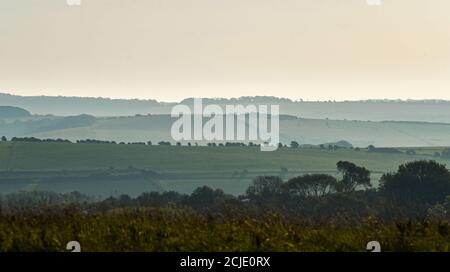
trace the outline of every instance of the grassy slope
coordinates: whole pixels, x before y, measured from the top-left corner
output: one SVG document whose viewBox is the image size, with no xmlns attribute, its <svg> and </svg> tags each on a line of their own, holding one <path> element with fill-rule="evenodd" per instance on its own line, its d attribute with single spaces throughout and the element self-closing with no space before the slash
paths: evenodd
<svg viewBox="0 0 450 272">
<path fill-rule="evenodd" d="M 450 124 L 410 122 L 377 122 L 338 120 L 298 119 L 281 119 L 280 126 L 280 135 L 282 143 L 290 143 L 291 140 L 295 140 L 302 144 L 319 144 L 344 140 L 351 142 L 354 146 L 366 147 L 371 144 L 384 147 L 391 146 L 450 146 Z M 35 133 L 25 136 L 34 136 L 40 138 L 63 138 L 73 140 L 90 138 L 106 140 L 125 141 L 151 141 L 156 142 L 170 139 L 171 126 L 175 119 L 171 119 L 167 116 L 147 116 L 143 117 L 129 117 L 107 118 L 98 119 L 95 123 L 89 126 Z"/>
<path fill-rule="evenodd" d="M 245 169 L 274 170 L 283 167 L 294 170 L 313 171 L 330 171 L 335 169 L 336 162 L 340 160 L 348 160 L 368 168 L 373 171 L 380 171 L 384 172 L 395 170 L 399 164 L 430 155 L 434 149 L 421 149 L 424 156 L 408 156 L 404 154 L 393 154 L 371 153 L 364 151 L 343 150 L 333 151 L 314 149 L 293 149 L 283 148 L 273 152 L 262 152 L 257 148 L 227 148 L 156 146 L 124 145 L 90 144 L 35 143 L 0 143 L 0 169 L 5 169 L 6 163 L 11 163 L 11 167 L 15 170 L 38 170 L 51 169 L 55 170 L 66 169 L 94 169 L 114 167 L 121 168 L 132 166 L 138 168 L 160 171 L 221 171 Z"/>
<path fill-rule="evenodd" d="M 282 166 L 289 170 L 287 177 L 294 176 L 302 173 L 319 172 L 334 174 L 336 161 L 347 160 L 366 167 L 374 172 L 372 176 L 375 184 L 382 173 L 393 171 L 401 164 L 409 161 L 421 159 L 432 159 L 430 154 L 439 149 L 433 148 L 426 148 L 418 149 L 420 155 L 369 153 L 365 150 L 359 151 L 347 150 L 331 151 L 315 149 L 300 149 L 296 150 L 284 148 L 274 152 L 262 152 L 257 148 L 226 148 L 155 146 L 88 144 L 36 143 L 0 143 L 0 171 L 11 167 L 14 171 L 47 170 L 69 170 L 108 169 L 112 167 L 116 169 L 121 169 L 130 167 L 153 170 L 165 176 L 160 182 L 164 189 L 188 192 L 199 186 L 206 185 L 223 189 L 229 193 L 238 194 L 243 192 L 254 176 L 266 174 L 271 175 L 278 175 Z M 240 176 L 243 170 L 248 170 L 248 175 Z"/>
</svg>

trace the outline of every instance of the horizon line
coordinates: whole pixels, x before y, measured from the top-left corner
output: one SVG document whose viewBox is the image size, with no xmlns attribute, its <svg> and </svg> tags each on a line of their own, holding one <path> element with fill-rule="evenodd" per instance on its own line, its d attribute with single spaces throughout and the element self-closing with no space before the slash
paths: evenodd
<svg viewBox="0 0 450 272">
<path fill-rule="evenodd" d="M 137 101 L 153 101 L 159 103 L 167 104 L 171 104 L 180 103 L 186 100 L 198 98 L 204 99 L 215 100 L 237 100 L 245 98 L 271 98 L 281 100 L 288 100 L 288 102 L 297 103 L 307 102 L 314 103 L 331 103 L 366 102 L 450 102 L 450 99 L 425 98 L 421 99 L 401 98 L 377 98 L 355 99 L 346 99 L 342 100 L 336 99 L 322 99 L 324 100 L 316 99 L 304 99 L 300 98 L 296 100 L 288 97 L 274 96 L 267 95 L 247 96 L 244 95 L 239 97 L 195 97 L 197 96 L 186 97 L 180 100 L 176 101 L 168 101 L 160 100 L 153 98 L 139 98 L 135 97 L 119 98 L 99 96 L 84 96 L 62 95 L 49 95 L 45 94 L 37 95 L 27 95 L 17 94 L 10 92 L 0 91 L 0 95 L 4 95 L 20 97 L 31 98 L 80 98 L 91 99 L 114 100 Z"/>
</svg>

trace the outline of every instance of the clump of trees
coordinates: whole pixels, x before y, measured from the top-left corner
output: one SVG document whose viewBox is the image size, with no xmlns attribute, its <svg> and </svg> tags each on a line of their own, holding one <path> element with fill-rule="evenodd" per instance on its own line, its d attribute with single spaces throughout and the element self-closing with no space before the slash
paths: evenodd
<svg viewBox="0 0 450 272">
<path fill-rule="evenodd" d="M 290 147 L 293 148 L 299 148 L 300 146 L 298 142 L 294 141 L 293 140 L 290 144 Z"/>
<path fill-rule="evenodd" d="M 398 154 L 402 153 L 399 149 L 393 148 L 378 148 L 372 145 L 369 145 L 367 149 L 369 153 L 370 152 L 384 153 L 393 154 Z"/>
<path fill-rule="evenodd" d="M 13 137 L 12 139 L 11 137 L 11 142 L 29 142 L 33 143 L 40 142 L 59 143 L 71 143 L 71 141 L 64 139 L 59 139 L 61 138 L 55 139 L 40 139 L 33 137 Z M 5 141 L 7 140 L 5 136 L 4 142 Z M 2 140 L 3 142 L 3 137 Z"/>
<path fill-rule="evenodd" d="M 370 172 L 367 168 L 357 166 L 353 163 L 345 161 L 341 161 L 337 163 L 337 168 L 339 172 L 342 176 L 342 178 L 336 187 L 336 190 L 340 192 L 350 192 L 354 191 L 357 187 L 362 187 L 366 189 L 371 187 L 370 178 Z"/>
<path fill-rule="evenodd" d="M 283 186 L 283 181 L 280 177 L 274 176 L 261 176 L 254 179 L 252 185 L 248 187 L 246 193 L 246 197 L 253 199 L 269 199 L 275 196 L 280 195 L 284 193 Z"/>
<path fill-rule="evenodd" d="M 251 186 L 247 190 L 247 197 L 269 198 L 269 196 L 285 194 L 292 196 L 305 197 L 322 197 L 334 193 L 341 192 L 346 193 L 353 192 L 358 188 L 366 189 L 371 187 L 370 178 L 370 171 L 363 167 L 360 167 L 350 162 L 344 161 L 337 162 L 337 169 L 341 176 L 340 180 L 328 174 L 309 174 L 292 178 L 285 182 L 279 177 L 275 176 L 265 176 L 256 178 Z"/>
<path fill-rule="evenodd" d="M 165 207 L 170 206 L 190 208 L 201 212 L 226 213 L 237 210 L 246 213 L 257 213 L 267 208 L 293 220 L 304 218 L 318 222 L 332 218 L 334 222 L 350 224 L 369 216 L 373 216 L 384 221 L 393 221 L 405 218 L 409 219 L 430 217 L 450 220 L 450 172 L 445 166 L 434 161 L 415 161 L 400 166 L 396 172 L 383 175 L 378 189 L 371 188 L 369 170 L 346 161 L 336 163 L 337 175 L 317 174 L 307 174 L 285 180 L 278 176 L 262 176 L 256 177 L 243 195 L 237 196 L 229 195 L 219 189 L 215 189 L 205 186 L 198 188 L 190 195 L 173 192 L 152 192 L 144 193 L 135 198 L 125 195 L 94 201 L 80 194 L 61 195 L 53 193 L 20 193 L 0 197 L 0 213 L 7 213 L 30 209 L 34 211 L 54 206 L 62 207 L 74 204 L 87 211 L 103 211 L 118 208 L 143 207 Z"/>
<path fill-rule="evenodd" d="M 157 143 L 159 144 L 157 145 L 164 146 L 171 146 L 171 143 L 167 141 L 161 141 Z"/>
<path fill-rule="evenodd" d="M 336 179 L 332 176 L 324 174 L 317 174 L 311 175 L 306 175 L 293 178 L 287 181 L 283 186 L 286 191 L 289 195 L 301 197 L 322 197 L 336 192 L 336 188 L 338 183 Z"/>
<path fill-rule="evenodd" d="M 416 213 L 421 213 L 429 207 L 436 204 L 444 201 L 446 197 L 450 195 L 450 172 L 445 166 L 434 161 L 417 161 L 400 166 L 397 172 L 383 175 L 380 181 L 380 193 L 390 202 L 394 205 L 410 208 L 406 210 Z"/>
<path fill-rule="evenodd" d="M 84 140 L 77 140 L 76 143 L 83 144 L 118 144 L 114 141 L 108 141 L 92 139 L 88 139 Z"/>
</svg>

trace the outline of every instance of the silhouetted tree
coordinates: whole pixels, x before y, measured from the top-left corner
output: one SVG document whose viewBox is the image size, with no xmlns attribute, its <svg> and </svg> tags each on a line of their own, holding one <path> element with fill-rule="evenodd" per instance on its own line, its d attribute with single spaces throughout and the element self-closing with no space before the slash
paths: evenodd
<svg viewBox="0 0 450 272">
<path fill-rule="evenodd" d="M 222 190 L 218 189 L 215 190 L 207 186 L 196 188 L 189 198 L 189 205 L 193 207 L 193 208 L 202 209 L 214 208 L 225 200 L 226 196 L 224 192 Z"/>
<path fill-rule="evenodd" d="M 167 141 L 160 141 L 158 144 L 158 145 L 163 146 L 171 146 L 171 143 Z"/>
<path fill-rule="evenodd" d="M 324 174 L 315 174 L 313 175 L 306 175 L 293 178 L 283 185 L 286 190 L 292 195 L 306 197 L 321 197 L 329 194 L 334 192 L 337 180 L 332 176 Z"/>
<path fill-rule="evenodd" d="M 342 178 L 336 185 L 336 189 L 341 192 L 350 192 L 355 191 L 358 186 L 361 186 L 367 189 L 371 187 L 370 178 L 370 171 L 363 167 L 357 166 L 353 163 L 345 161 L 339 161 L 337 164 L 337 170 L 342 174 Z"/>
<path fill-rule="evenodd" d="M 295 141 L 293 141 L 290 143 L 290 147 L 293 148 L 299 148 L 299 143 Z"/>
<path fill-rule="evenodd" d="M 248 187 L 246 194 L 249 198 L 260 198 L 267 199 L 277 195 L 281 195 L 283 192 L 283 188 L 282 186 L 283 182 L 280 177 L 272 176 L 259 176 L 254 179 L 251 186 Z"/>
<path fill-rule="evenodd" d="M 383 175 L 380 181 L 380 192 L 397 205 L 413 206 L 428 205 L 433 205 L 444 200 L 450 193 L 450 173 L 443 164 L 440 164 L 434 161 L 417 161 L 401 165 L 396 173 Z"/>
</svg>

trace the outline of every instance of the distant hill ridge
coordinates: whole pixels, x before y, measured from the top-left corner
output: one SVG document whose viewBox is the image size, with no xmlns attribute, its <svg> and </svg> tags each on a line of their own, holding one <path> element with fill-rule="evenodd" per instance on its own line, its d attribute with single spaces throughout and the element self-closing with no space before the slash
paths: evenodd
<svg viewBox="0 0 450 272">
<path fill-rule="evenodd" d="M 16 118 L 27 117 L 31 116 L 30 112 L 29 112 L 26 110 L 18 107 L 6 106 L 0 106 L 0 118 Z"/>
<path fill-rule="evenodd" d="M 295 141 L 302 145 L 316 145 L 349 147 L 365 147 L 372 145 L 379 147 L 413 147 L 450 146 L 450 123 L 402 122 L 386 122 L 352 121 L 324 119 L 310 119 L 282 116 L 280 120 L 280 139 L 282 143 L 287 144 Z M 171 141 L 171 127 L 176 119 L 168 115 L 147 115 L 127 117 L 95 117 L 88 115 L 79 115 L 68 117 L 42 116 L 27 117 L 15 120 L 11 119 L 4 120 L 0 118 L 0 136 L 15 137 L 35 137 L 41 139 L 67 139 L 73 141 L 87 139 L 122 142 L 146 142 L 151 141 L 155 143 L 162 141 Z M 207 142 L 197 141 L 202 145 Z"/>
<path fill-rule="evenodd" d="M 450 101 L 440 100 L 373 100 L 351 101 L 294 101 L 290 99 L 267 96 L 245 97 L 236 98 L 205 98 L 203 104 L 251 104 L 280 105 L 280 113 L 304 118 L 319 119 L 378 121 L 409 121 L 450 123 Z M 52 96 L 22 96 L 0 93 L 0 105 L 19 107 L 27 110 L 34 114 L 44 115 L 49 114 L 60 116 L 66 116 L 86 114 L 97 116 L 132 116 L 138 114 L 170 114 L 172 107 L 178 103 L 170 102 L 160 102 L 156 100 L 120 99 Z M 187 98 L 180 102 L 191 106 L 194 98 Z"/>
</svg>

